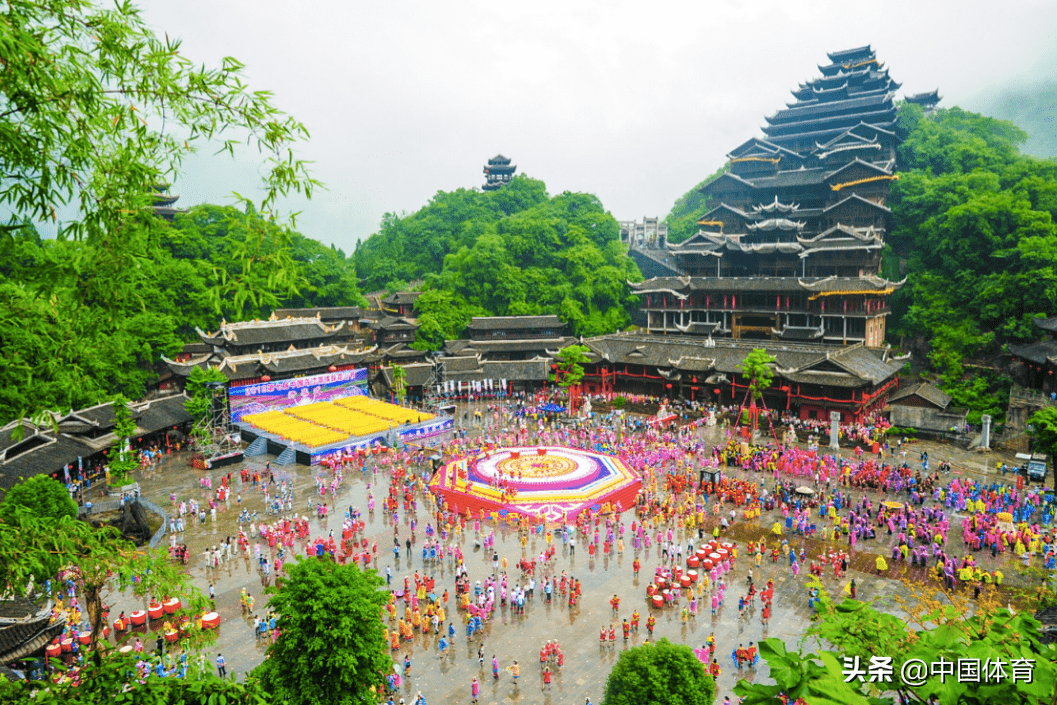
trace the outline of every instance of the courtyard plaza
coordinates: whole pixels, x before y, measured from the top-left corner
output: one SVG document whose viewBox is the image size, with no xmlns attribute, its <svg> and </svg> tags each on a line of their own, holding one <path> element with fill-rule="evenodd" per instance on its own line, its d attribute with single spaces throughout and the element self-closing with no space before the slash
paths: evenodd
<svg viewBox="0 0 1057 705">
<path fill-rule="evenodd" d="M 333 533 L 340 541 L 345 510 L 356 506 L 366 524 L 363 537 L 379 546 L 374 566 L 383 577 L 390 568 L 394 590 L 416 572 L 436 578 L 435 593 L 450 592 L 447 621 L 455 624 L 456 638 L 444 659 L 438 652 L 439 635 L 419 633 L 391 653 L 396 664 L 410 655 L 413 670 L 393 697 L 410 703 L 421 690 L 428 703 L 468 703 L 472 678 L 480 680 L 482 703 L 600 702 L 608 675 L 622 650 L 646 642 L 648 615 L 656 616 L 655 636 L 700 649 L 713 632 L 720 666 L 717 703 L 729 694 L 739 678 L 769 682 L 766 661 L 759 660 L 755 669 L 736 670 L 730 655 L 738 646 L 775 636 L 795 645 L 810 624 L 806 567 L 795 579 L 786 556 L 773 563 L 768 555 L 759 568 L 745 555 L 745 543 L 767 536 L 769 548 L 777 544 L 769 529 L 783 517 L 777 509 L 749 522 L 740 517 L 720 538 L 735 540 L 741 552 L 734 568 L 723 579 L 727 587 L 719 614 L 712 618 L 706 592 L 696 616 L 683 623 L 681 605 L 660 610 L 648 608 L 645 590 L 662 558 L 659 542 L 638 552 L 642 572 L 634 579 L 631 533 L 624 533 L 624 552 L 589 557 L 587 537 L 578 532 L 575 552 L 555 534 L 556 556 L 548 573 L 558 577 L 564 572 L 582 583 L 583 597 L 573 608 L 556 594 L 549 604 L 542 593 L 543 571 L 535 571 L 536 593 L 520 616 L 509 605 L 496 607 L 483 632 L 468 641 L 456 597 L 452 557 L 423 566 L 421 546 L 431 516 L 423 496 L 418 496 L 417 527 L 409 556 L 404 541 L 411 536 L 409 515 L 398 509 L 399 560 L 394 560 L 391 516 L 382 511 L 381 500 L 389 493 L 391 465 L 370 455 L 363 470 L 347 465 L 336 495 L 319 496 L 316 477 L 330 485 L 335 473 L 319 466 L 273 466 L 272 496 L 284 480 L 292 487 L 292 512 L 268 513 L 261 487 L 240 481 L 241 469 L 259 472 L 267 484 L 266 455 L 214 471 L 193 471 L 187 452 L 166 456 L 162 462 L 136 474 L 143 494 L 172 512 L 180 501 L 195 499 L 206 508 L 206 522 L 188 515 L 178 541 L 188 546 L 188 570 L 194 585 L 207 594 L 212 584 L 221 626 L 201 668 L 210 668 L 217 652 L 225 654 L 228 672 L 240 678 L 263 660 L 269 639 L 254 637 L 251 616 L 243 612 L 240 597 L 244 589 L 255 598 L 254 614 L 267 615 L 266 588 L 276 577 L 261 575 L 251 547 L 214 567 L 206 552 L 240 531 L 240 512 L 256 513 L 255 525 L 292 515 L 308 517 L 311 539 Z M 461 546 L 471 585 L 493 574 L 492 553 L 477 543 L 494 530 L 495 552 L 507 561 L 510 586 L 529 582 L 516 565 L 522 557 L 533 558 L 546 549 L 545 539 L 533 532 L 524 550 L 517 530 L 504 523 L 497 527 L 485 522 L 477 538 L 470 521 L 462 535 L 449 537 Z M 895 538 L 879 532 L 877 540 L 857 544 L 847 576 L 839 581 L 827 565 L 822 583 L 835 597 L 853 577 L 861 600 L 880 600 L 887 611 L 900 612 L 890 598 L 904 590 L 897 577 L 924 580 L 924 569 L 901 566 L 880 578 L 873 572 L 874 552 L 886 556 Z M 967 453 L 941 443 L 912 443 L 906 460 L 918 468 L 917 455 L 926 449 L 934 464 L 949 459 L 958 473 L 992 482 L 1004 478 L 995 472 L 995 461 L 1013 462 L 1012 455 Z M 761 623 L 759 599 L 740 616 L 737 599 L 746 593 L 750 567 L 758 590 L 774 579 L 773 613 L 767 626 Z M 565 659 L 550 688 L 544 691 L 538 652 L 547 640 L 558 640 Z M 110 596 L 111 617 L 145 607 L 145 601 L 121 594 Z M 792 548 L 808 550 L 808 562 L 825 548 L 822 540 L 785 533 Z M 218 503 L 215 522 L 210 519 L 207 503 L 230 471 L 232 491 L 227 501 Z M 465 430 L 469 438 L 495 432 L 485 419 L 505 428 L 506 420 L 483 414 L 481 422 L 469 421 Z M 700 426 L 695 436 L 708 447 L 726 442 L 727 428 Z M 1014 578 L 1009 554 L 994 561 L 985 550 L 975 555 L 986 569 L 993 563 Z M 620 623 L 637 609 L 641 616 L 640 628 L 624 642 Z M 773 475 L 726 468 L 727 476 L 749 478 L 773 487 Z M 674 530 L 676 545 L 698 544 L 697 531 Z M 599 629 L 616 628 L 616 644 L 599 646 Z M 951 556 L 962 556 L 960 538 L 953 527 L 947 546 Z M 410 471 L 428 476 L 430 451 Z M 507 668 L 516 660 L 521 668 L 520 682 L 515 685 Z M 285 561 L 306 553 L 304 540 L 297 542 Z M 500 662 L 500 679 L 494 680 L 490 670 L 493 653 Z M 316 502 L 329 504 L 330 517 L 317 517 Z M 147 650 L 153 649 L 156 632 L 140 635 Z M 625 510 L 621 518 L 626 530 L 635 519 L 634 511 Z M 609 604 L 613 594 L 622 599 L 617 614 Z M 425 450 L 451 438 L 451 434 L 424 444 Z M 374 512 L 368 512 L 368 490 L 377 502 Z M 212 490 L 201 487 L 202 476 L 211 477 Z M 529 423 L 529 442 L 535 442 L 535 423 Z M 875 502 L 886 498 L 879 492 L 866 491 Z M 485 661 L 480 665 L 477 654 L 483 640 Z M 717 523 L 709 511 L 709 531 Z M 261 541 L 264 555 L 269 556 L 268 543 Z M 960 524 L 957 514 L 952 514 L 952 527 Z M 842 449 L 843 456 L 854 457 L 851 449 Z M 148 628 L 161 629 L 160 620 Z"/>
</svg>

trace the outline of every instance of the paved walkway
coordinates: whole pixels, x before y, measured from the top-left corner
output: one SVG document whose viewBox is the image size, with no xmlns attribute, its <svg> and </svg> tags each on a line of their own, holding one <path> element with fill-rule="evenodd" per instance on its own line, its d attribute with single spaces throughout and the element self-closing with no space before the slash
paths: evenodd
<svg viewBox="0 0 1057 705">
<path fill-rule="evenodd" d="M 403 686 L 402 695 L 409 704 L 420 689 L 429 703 L 466 703 L 474 675 L 480 679 L 482 703 L 582 703 L 586 696 L 598 703 L 619 652 L 646 640 L 645 584 L 660 561 L 659 546 L 642 555 L 642 579 L 634 580 L 629 538 L 623 555 L 589 560 L 585 544 L 573 553 L 560 545 L 555 568 L 582 580 L 584 597 L 580 606 L 571 609 L 557 601 L 547 604 L 538 596 L 521 617 L 500 608 L 483 636 L 487 660 L 482 669 L 476 657 L 478 641 L 468 644 L 461 628 L 446 660 L 440 658 L 435 637 L 419 635 L 393 655 L 400 662 L 407 653 L 413 660 L 412 676 Z M 658 610 L 655 636 L 701 648 L 711 631 L 715 633 L 720 664 L 719 701 L 731 691 L 739 675 L 729 656 L 739 644 L 778 636 L 791 645 L 802 636 L 809 620 L 804 574 L 795 581 L 785 559 L 753 569 L 758 586 L 773 577 L 776 583 L 774 609 L 769 628 L 760 624 L 759 601 L 741 618 L 736 603 L 745 590 L 748 563 L 743 557 L 727 579 L 726 603 L 714 619 L 707 608 L 684 625 L 677 609 Z M 266 521 L 262 491 L 241 485 L 238 466 L 229 467 L 242 505 L 233 498 L 218 509 L 216 522 L 197 523 L 189 518 L 182 538 L 193 552 L 188 569 L 195 585 L 206 592 L 212 583 L 222 624 L 212 654 L 224 652 L 229 672 L 241 677 L 263 659 L 267 643 L 253 638 L 250 618 L 240 614 L 239 593 L 245 586 L 257 599 L 255 611 L 262 616 L 266 610 L 262 579 L 249 557 L 240 556 L 215 569 L 207 568 L 203 550 L 238 532 L 237 517 L 242 508 L 258 512 L 257 522 Z M 425 573 L 418 547 L 395 563 L 392 554 L 392 530 L 381 511 L 366 515 L 368 485 L 373 486 L 376 499 L 386 494 L 389 485 L 387 473 L 348 471 L 330 520 L 318 520 L 306 507 L 308 498 L 316 498 L 313 474 L 320 470 L 295 465 L 278 471 L 275 478 L 293 482 L 296 513 L 309 515 L 313 535 L 340 534 L 343 510 L 352 505 L 364 511 L 367 538 L 379 545 L 378 571 L 391 567 L 395 583 L 418 570 Z M 200 473 L 189 468 L 187 454 L 181 454 L 138 476 L 145 495 L 164 506 L 170 506 L 170 495 L 206 503 L 213 492 L 199 488 Z M 538 662 L 539 649 L 547 639 L 558 639 L 565 654 L 565 668 L 555 677 L 551 692 L 544 692 Z M 993 470 L 995 455 L 989 455 L 973 468 L 977 456 L 922 442 L 915 448 L 928 448 L 934 463 L 949 457 L 975 474 Z M 902 587 L 897 580 L 879 578 L 853 569 L 861 599 L 887 598 Z M 511 584 L 521 577 L 515 566 L 522 553 L 517 535 L 505 528 L 497 531 L 497 552 L 509 560 Z M 490 557 L 473 548 L 473 536 L 462 539 L 471 580 L 483 579 L 491 570 Z M 730 534 L 740 542 L 765 534 L 774 518 L 765 515 L 759 526 L 736 524 Z M 492 679 L 489 663 L 494 652 L 505 670 L 516 658 L 523 674 L 517 687 L 504 669 L 498 681 Z M 642 616 L 642 628 L 626 645 L 620 637 L 620 622 L 637 608 Z M 455 595 L 451 564 L 434 569 L 438 594 L 446 588 Z M 598 646 L 599 628 L 616 625 L 619 639 L 615 648 Z M 113 614 L 140 608 L 132 597 L 118 595 L 114 601 Z M 739 674 L 750 680 L 769 678 L 766 663 L 761 660 L 757 669 Z M 704 428 L 700 433 L 707 442 L 720 443 L 724 433 L 718 428 Z M 614 616 L 607 600 L 615 593 L 622 598 L 620 615 Z M 544 549 L 542 540 L 530 540 L 526 555 L 534 556 Z M 263 470 L 266 456 L 248 460 L 247 467 Z M 825 581 L 834 592 L 844 587 L 828 572 Z M 401 537 L 408 536 L 407 517 L 401 513 Z M 222 472 L 209 472 L 216 488 Z M 622 521 L 629 526 L 634 517 L 626 511 Z M 684 548 L 689 537 L 679 536 Z M 145 643 L 153 647 L 154 634 Z"/>
</svg>

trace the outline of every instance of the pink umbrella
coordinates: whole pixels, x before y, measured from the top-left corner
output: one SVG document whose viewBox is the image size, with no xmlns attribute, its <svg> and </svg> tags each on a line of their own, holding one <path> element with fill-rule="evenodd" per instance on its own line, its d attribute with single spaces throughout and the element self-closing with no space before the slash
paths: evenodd
<svg viewBox="0 0 1057 705">
<path fill-rule="evenodd" d="M 704 664 L 709 664 L 709 650 L 706 648 L 698 648 L 693 650 L 693 652 L 698 659 Z"/>
</svg>

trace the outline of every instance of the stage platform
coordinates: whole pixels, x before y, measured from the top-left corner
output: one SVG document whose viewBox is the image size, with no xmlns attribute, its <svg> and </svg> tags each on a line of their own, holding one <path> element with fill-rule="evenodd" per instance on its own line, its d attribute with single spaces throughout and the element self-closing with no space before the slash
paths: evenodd
<svg viewBox="0 0 1057 705">
<path fill-rule="evenodd" d="M 294 452 L 297 464 L 312 465 L 321 463 L 324 459 L 332 456 L 369 448 L 376 445 L 393 445 L 398 442 L 406 443 L 438 436 L 451 431 L 455 421 L 450 417 L 437 415 L 423 422 L 396 426 L 385 430 L 359 436 L 347 436 L 329 444 L 314 447 L 284 439 L 277 434 L 268 432 L 247 422 L 238 423 L 244 441 L 251 442 L 258 438 L 267 439 L 268 453 L 278 455 L 289 448 Z"/>
<path fill-rule="evenodd" d="M 444 499 L 448 507 L 477 517 L 483 510 L 486 515 L 508 520 L 512 514 L 554 522 L 573 519 L 582 511 L 613 511 L 618 503 L 623 510 L 632 509 L 642 485 L 639 475 L 616 457 L 592 451 L 552 446 L 538 447 L 499 448 L 472 458 L 464 458 L 450 462 L 437 471 L 429 484 L 430 490 Z"/>
</svg>

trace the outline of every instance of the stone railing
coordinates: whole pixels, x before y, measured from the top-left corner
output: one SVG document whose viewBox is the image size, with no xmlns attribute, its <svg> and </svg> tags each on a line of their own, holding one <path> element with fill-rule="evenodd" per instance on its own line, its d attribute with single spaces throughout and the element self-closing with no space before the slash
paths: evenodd
<svg viewBox="0 0 1057 705">
<path fill-rule="evenodd" d="M 1057 400 L 1052 399 L 1049 394 L 1037 390 L 1027 389 L 1015 384 L 1011 386 L 1010 395 L 1010 400 L 1020 401 L 1039 406 L 1057 406 Z"/>
</svg>

